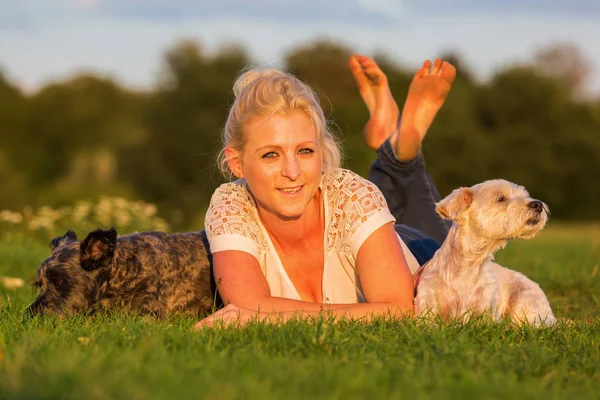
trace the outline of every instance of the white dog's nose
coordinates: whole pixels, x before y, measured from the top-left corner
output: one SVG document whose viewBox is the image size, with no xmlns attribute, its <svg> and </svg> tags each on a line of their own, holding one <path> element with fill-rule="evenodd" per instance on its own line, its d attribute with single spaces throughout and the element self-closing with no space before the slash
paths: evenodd
<svg viewBox="0 0 600 400">
<path fill-rule="evenodd" d="M 543 210 L 543 205 L 541 201 L 536 200 L 529 202 L 528 206 L 533 209 L 539 213 Z"/>
</svg>

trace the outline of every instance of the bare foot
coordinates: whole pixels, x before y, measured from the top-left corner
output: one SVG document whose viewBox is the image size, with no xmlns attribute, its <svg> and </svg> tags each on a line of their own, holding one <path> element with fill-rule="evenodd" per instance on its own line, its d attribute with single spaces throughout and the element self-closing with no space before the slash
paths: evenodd
<svg viewBox="0 0 600 400">
<path fill-rule="evenodd" d="M 372 59 L 368 57 L 359 55 L 352 55 L 348 61 L 349 68 L 358 86 L 360 94 L 368 109 L 370 117 L 363 130 L 364 139 L 367 145 L 375 150 L 379 148 L 388 137 L 396 130 L 399 116 L 399 109 L 392 95 L 388 85 L 388 81 L 386 76 Z"/>
<path fill-rule="evenodd" d="M 423 139 L 447 96 L 456 76 L 456 68 L 448 62 L 436 59 L 432 67 L 431 61 L 426 60 L 421 68 L 416 73 L 409 87 L 408 95 L 403 109 L 400 123 L 398 128 L 390 138 L 391 143 L 397 158 L 402 161 L 412 160 L 418 154 Z"/>
</svg>

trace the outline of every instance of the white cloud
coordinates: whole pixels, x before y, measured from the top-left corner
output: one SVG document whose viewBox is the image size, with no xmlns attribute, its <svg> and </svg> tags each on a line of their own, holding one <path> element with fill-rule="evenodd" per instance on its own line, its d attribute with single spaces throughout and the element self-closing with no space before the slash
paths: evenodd
<svg viewBox="0 0 600 400">
<path fill-rule="evenodd" d="M 405 15 L 406 11 L 404 6 L 403 1 L 393 0 L 357 0 L 359 6 L 366 10 L 383 14 L 389 16 L 390 18 L 397 19 Z"/>
<path fill-rule="evenodd" d="M 86 9 L 95 8 L 99 6 L 101 1 L 97 0 L 74 0 L 74 3 L 77 8 L 82 8 Z"/>
<path fill-rule="evenodd" d="M 454 15 L 464 15 L 499 14 L 517 16 L 527 15 L 534 18 L 541 16 L 577 16 L 581 17 L 600 16 L 600 3 L 596 0 L 478 0 L 404 0 L 406 8 L 419 15 Z"/>
<path fill-rule="evenodd" d="M 553 15 L 535 16 L 514 14 L 414 15 L 398 1 L 384 0 L 371 0 L 371 15 L 394 15 L 396 22 L 374 23 L 359 19 L 295 19 L 243 16 L 201 16 L 194 14 L 182 19 L 162 19 L 123 15 L 116 17 L 98 11 L 108 0 L 102 0 L 91 8 L 77 9 L 74 0 L 61 0 L 52 13 L 38 2 L 24 0 L 26 12 L 35 9 L 34 27 L 19 29 L 9 27 L 1 28 L 0 64 L 8 71 L 10 76 L 28 88 L 37 87 L 47 80 L 65 76 L 76 70 L 89 69 L 106 73 L 116 77 L 128 85 L 146 87 L 152 85 L 160 68 L 162 52 L 181 38 L 197 38 L 206 48 L 215 49 L 222 43 L 232 42 L 244 44 L 258 61 L 265 64 L 280 65 L 282 55 L 294 46 L 323 36 L 339 40 L 357 51 L 369 54 L 382 50 L 400 62 L 415 68 L 423 59 L 434 57 L 446 50 L 455 50 L 462 54 L 468 65 L 482 78 L 489 76 L 494 70 L 515 61 L 529 59 L 536 48 L 558 41 L 574 43 L 600 69 L 600 17 L 562 17 Z M 364 6 L 362 0 L 357 0 L 353 3 L 357 10 Z M 597 75 L 592 87 L 600 91 L 600 84 Z M 40 18 L 39 9 L 49 13 L 50 17 Z M 304 0 L 313 4 L 318 0 Z"/>
</svg>

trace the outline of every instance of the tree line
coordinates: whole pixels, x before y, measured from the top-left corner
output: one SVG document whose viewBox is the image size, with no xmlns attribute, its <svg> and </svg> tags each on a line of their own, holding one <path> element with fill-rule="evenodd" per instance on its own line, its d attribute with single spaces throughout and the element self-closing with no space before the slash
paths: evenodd
<svg viewBox="0 0 600 400">
<path fill-rule="evenodd" d="M 49 83 L 33 93 L 26 93 L 0 73 L 0 208 L 18 210 L 26 206 L 71 204 L 75 199 L 95 199 L 101 195 L 114 195 L 156 203 L 162 215 L 177 229 L 198 229 L 212 193 L 224 180 L 215 166 L 215 159 L 221 145 L 221 131 L 233 98 L 231 87 L 237 75 L 254 60 L 240 47 L 226 47 L 208 54 L 197 41 L 182 41 L 167 50 L 163 57 L 162 70 L 151 90 L 137 91 L 126 88 L 110 78 L 91 74 L 75 75 L 66 80 Z M 470 185 L 490 178 L 504 178 L 525 186 L 533 196 L 549 204 L 554 217 L 564 219 L 600 219 L 598 174 L 600 170 L 600 101 L 585 95 L 586 76 L 585 61 L 573 46 L 559 44 L 539 51 L 530 62 L 505 67 L 485 82 L 477 80 L 459 56 L 451 53 L 443 55 L 457 66 L 458 75 L 447 101 L 430 130 L 424 144 L 424 152 L 431 172 L 443 196 L 456 187 Z M 369 116 L 345 63 L 353 50 L 333 42 L 317 41 L 289 50 L 282 66 L 312 86 L 320 97 L 321 103 L 344 147 L 345 166 L 365 176 L 376 154 L 363 143 L 361 131 Z M 401 108 L 414 72 L 380 53 L 375 58 L 388 76 L 391 88 Z"/>
</svg>

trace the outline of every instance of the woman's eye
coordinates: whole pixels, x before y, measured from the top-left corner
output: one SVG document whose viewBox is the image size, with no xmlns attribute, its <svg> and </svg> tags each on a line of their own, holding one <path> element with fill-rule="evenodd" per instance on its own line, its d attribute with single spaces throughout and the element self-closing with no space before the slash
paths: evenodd
<svg viewBox="0 0 600 400">
<path fill-rule="evenodd" d="M 277 154 L 274 152 L 269 152 L 265 154 L 261 157 L 264 158 L 272 158 L 276 156 Z"/>
<path fill-rule="evenodd" d="M 314 152 L 315 151 L 309 148 L 303 148 L 305 149 L 301 149 L 300 152 L 302 154 L 313 154 Z"/>
<path fill-rule="evenodd" d="M 496 200 L 496 202 L 504 202 L 506 199 L 506 197 L 501 195 L 502 196 L 499 196 Z"/>
</svg>

